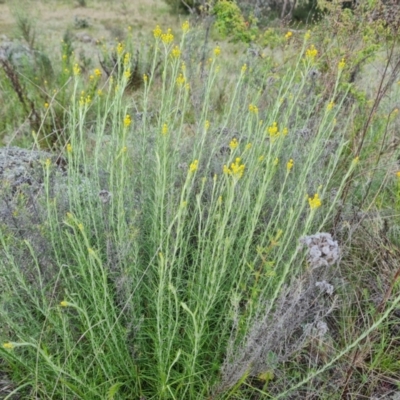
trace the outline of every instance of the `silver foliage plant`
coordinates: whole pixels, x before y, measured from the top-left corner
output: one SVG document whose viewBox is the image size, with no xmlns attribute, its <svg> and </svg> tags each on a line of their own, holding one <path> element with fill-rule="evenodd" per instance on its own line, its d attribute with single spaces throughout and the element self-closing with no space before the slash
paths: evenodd
<svg viewBox="0 0 400 400">
<path fill-rule="evenodd" d="M 319 233 L 300 238 L 300 250 L 306 247 L 307 268 L 305 273 L 293 279 L 287 284 L 282 286 L 280 293 L 275 301 L 265 300 L 249 331 L 238 347 L 236 329 L 239 317 L 234 319 L 231 339 L 228 348 L 228 352 L 221 370 L 221 380 L 214 393 L 221 393 L 237 384 L 244 376 L 257 376 L 266 371 L 276 370 L 278 364 L 287 361 L 294 353 L 298 351 L 312 338 L 321 338 L 328 334 L 329 329 L 327 324 L 324 320 L 334 309 L 336 300 L 332 295 L 335 288 L 326 281 L 332 276 L 331 268 L 339 259 L 340 252 L 338 242 L 334 241 L 329 233 Z"/>
</svg>

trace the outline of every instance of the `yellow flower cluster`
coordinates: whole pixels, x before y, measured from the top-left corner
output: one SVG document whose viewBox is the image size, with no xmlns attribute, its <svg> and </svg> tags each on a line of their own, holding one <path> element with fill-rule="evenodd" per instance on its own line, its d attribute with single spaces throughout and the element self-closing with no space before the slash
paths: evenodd
<svg viewBox="0 0 400 400">
<path fill-rule="evenodd" d="M 257 114 L 258 112 L 258 107 L 252 104 L 250 104 L 249 107 L 249 112 L 252 113 Z"/>
<path fill-rule="evenodd" d="M 231 150 L 233 150 L 237 148 L 239 144 L 237 139 L 235 138 L 234 138 L 230 141 L 229 146 Z"/>
<path fill-rule="evenodd" d="M 3 344 L 3 348 L 7 350 L 10 350 L 14 348 L 14 346 L 11 342 L 7 342 Z"/>
<path fill-rule="evenodd" d="M 189 30 L 190 29 L 190 25 L 188 21 L 186 21 L 182 24 L 181 28 L 183 32 L 183 33 L 187 33 Z"/>
<path fill-rule="evenodd" d="M 124 66 L 127 66 L 129 63 L 131 58 L 131 54 L 130 53 L 126 53 L 124 57 L 124 61 L 123 62 Z"/>
<path fill-rule="evenodd" d="M 118 43 L 117 47 L 116 48 L 117 54 L 120 55 L 123 51 L 124 47 L 122 43 Z"/>
<path fill-rule="evenodd" d="M 241 164 L 241 158 L 237 157 L 235 161 L 234 161 L 229 168 L 225 164 L 223 168 L 223 173 L 226 175 L 230 175 L 235 178 L 239 179 L 243 176 L 245 168 L 245 164 Z"/>
<path fill-rule="evenodd" d="M 66 149 L 68 153 L 72 153 L 72 146 L 69 142 L 66 147 Z"/>
<path fill-rule="evenodd" d="M 123 122 L 125 127 L 128 128 L 131 124 L 131 119 L 130 115 L 127 114 L 124 118 L 124 121 Z"/>
<path fill-rule="evenodd" d="M 318 50 L 316 49 L 314 45 L 311 45 L 306 51 L 306 58 L 311 60 L 312 62 L 318 54 Z"/>
<path fill-rule="evenodd" d="M 335 104 L 333 101 L 330 101 L 327 106 L 327 110 L 329 111 L 332 110 Z"/>
<path fill-rule="evenodd" d="M 160 37 L 161 37 L 162 33 L 162 31 L 159 25 L 157 25 L 155 29 L 153 31 L 154 38 L 157 39 Z"/>
<path fill-rule="evenodd" d="M 343 70 L 345 68 L 346 64 L 345 60 L 346 59 L 342 58 L 338 65 L 338 69 L 341 70 Z"/>
<path fill-rule="evenodd" d="M 209 130 L 210 124 L 209 120 L 206 120 L 204 126 L 204 127 L 207 132 L 208 128 Z"/>
<path fill-rule="evenodd" d="M 167 45 L 171 43 L 174 39 L 174 37 L 172 33 L 170 28 L 169 28 L 166 33 L 162 33 L 161 36 L 161 41 L 165 44 Z"/>
<path fill-rule="evenodd" d="M 294 166 L 294 162 L 293 159 L 290 159 L 287 163 L 287 171 L 290 172 L 290 171 L 293 167 Z"/>
<path fill-rule="evenodd" d="M 293 36 L 293 33 L 290 31 L 288 31 L 285 35 L 285 39 L 288 40 Z"/>
<path fill-rule="evenodd" d="M 185 79 L 185 78 L 181 72 L 176 79 L 177 86 L 179 87 L 183 86 L 186 80 Z"/>
<path fill-rule="evenodd" d="M 168 126 L 165 122 L 162 127 L 162 131 L 161 132 L 163 136 L 164 134 L 164 136 L 168 134 Z"/>
<path fill-rule="evenodd" d="M 246 72 L 247 68 L 247 64 L 244 64 L 241 69 L 242 74 L 244 74 Z"/>
<path fill-rule="evenodd" d="M 189 167 L 189 172 L 191 173 L 195 173 L 193 172 L 197 171 L 198 167 L 198 161 L 197 159 L 195 160 L 191 163 Z"/>
<path fill-rule="evenodd" d="M 80 74 L 81 70 L 78 64 L 76 62 L 73 67 L 73 73 L 76 77 L 77 76 Z"/>
<path fill-rule="evenodd" d="M 95 78 L 96 77 L 98 78 L 101 77 L 102 73 L 100 69 L 98 68 L 97 67 L 94 71 Z"/>
<path fill-rule="evenodd" d="M 67 307 L 71 304 L 69 303 L 68 302 L 64 300 L 65 301 L 61 301 L 60 304 L 61 307 Z"/>
<path fill-rule="evenodd" d="M 179 46 L 175 45 L 173 49 L 172 48 L 171 54 L 173 58 L 179 58 L 181 54 L 181 50 L 180 50 Z"/>
<path fill-rule="evenodd" d="M 89 105 L 90 104 L 92 100 L 90 95 L 87 95 L 85 98 L 82 91 L 82 94 L 79 101 L 79 105 L 82 107 L 86 105 Z"/>
<path fill-rule="evenodd" d="M 214 54 L 217 58 L 221 53 L 221 51 L 220 46 L 216 46 L 214 49 Z"/>
<path fill-rule="evenodd" d="M 267 128 L 267 132 L 273 140 L 281 135 L 286 136 L 288 133 L 288 128 L 285 127 L 280 133 L 277 122 L 274 121 L 272 125 Z"/>
<path fill-rule="evenodd" d="M 321 206 L 322 204 L 322 203 L 319 197 L 318 193 L 316 193 L 313 197 L 309 197 L 308 199 L 309 205 L 312 210 L 317 208 Z"/>
</svg>

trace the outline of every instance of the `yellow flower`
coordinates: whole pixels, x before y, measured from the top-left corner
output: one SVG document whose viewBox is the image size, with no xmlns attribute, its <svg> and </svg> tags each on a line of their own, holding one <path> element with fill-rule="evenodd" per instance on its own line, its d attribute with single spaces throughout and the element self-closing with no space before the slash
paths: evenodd
<svg viewBox="0 0 400 400">
<path fill-rule="evenodd" d="M 129 64 L 131 56 L 131 54 L 130 53 L 126 53 L 124 57 L 124 59 L 123 63 L 125 66 Z"/>
<path fill-rule="evenodd" d="M 148 76 L 145 74 L 143 74 L 143 78 L 145 85 L 148 81 Z"/>
<path fill-rule="evenodd" d="M 232 150 L 236 149 L 237 148 L 239 144 L 237 139 L 235 138 L 234 138 L 230 141 L 229 146 L 231 149 Z"/>
<path fill-rule="evenodd" d="M 153 31 L 154 38 L 156 38 L 156 39 L 160 37 L 161 37 L 162 33 L 162 31 L 159 25 L 157 25 L 155 29 Z"/>
<path fill-rule="evenodd" d="M 328 111 L 332 110 L 333 106 L 334 108 L 335 103 L 332 101 L 330 101 L 327 106 L 327 109 Z"/>
<path fill-rule="evenodd" d="M 344 68 L 346 64 L 345 60 L 346 59 L 342 58 L 338 65 L 338 69 L 340 70 L 344 69 Z"/>
<path fill-rule="evenodd" d="M 71 304 L 70 303 L 64 300 L 65 301 L 61 301 L 60 304 L 61 307 L 67 307 Z"/>
<path fill-rule="evenodd" d="M 197 171 L 198 167 L 198 160 L 194 160 L 190 165 L 189 168 L 189 172 L 191 173 L 195 173 L 193 172 Z"/>
<path fill-rule="evenodd" d="M 289 128 L 285 127 L 282 132 L 282 133 L 285 137 L 288 133 L 288 129 Z"/>
<path fill-rule="evenodd" d="M 186 66 L 185 62 L 182 62 L 181 67 L 182 72 L 185 72 L 186 70 Z"/>
<path fill-rule="evenodd" d="M 285 35 L 285 39 L 288 40 L 292 37 L 293 33 L 290 31 L 288 31 Z"/>
<path fill-rule="evenodd" d="M 221 51 L 220 46 L 216 46 L 214 49 L 214 51 L 213 51 L 215 56 L 218 57 L 221 53 Z"/>
<path fill-rule="evenodd" d="M 290 171 L 293 167 L 294 164 L 293 159 L 290 159 L 287 163 L 287 171 L 290 172 Z"/>
<path fill-rule="evenodd" d="M 116 48 L 117 54 L 120 55 L 123 51 L 124 47 L 122 43 L 118 43 L 117 47 Z"/>
<path fill-rule="evenodd" d="M 3 343 L 3 348 L 9 350 L 13 349 L 14 347 L 13 343 L 9 342 L 5 342 L 7 343 Z"/>
<path fill-rule="evenodd" d="M 312 31 L 308 30 L 305 35 L 304 38 L 306 41 L 310 39 L 311 37 L 311 32 Z"/>
<path fill-rule="evenodd" d="M 258 107 L 252 104 L 250 104 L 249 107 L 249 112 L 252 113 L 257 114 L 258 112 Z"/>
<path fill-rule="evenodd" d="M 51 164 L 51 161 L 48 157 L 45 162 L 46 169 L 47 168 L 49 168 Z"/>
<path fill-rule="evenodd" d="M 129 79 L 131 75 L 131 73 L 130 69 L 128 69 L 124 71 L 124 77 L 127 79 Z"/>
<path fill-rule="evenodd" d="M 275 137 L 275 136 L 279 135 L 278 129 L 277 122 L 273 122 L 273 124 L 269 127 L 267 129 L 268 132 L 271 137 Z"/>
<path fill-rule="evenodd" d="M 100 89 L 98 89 L 97 94 L 98 96 L 102 96 L 103 95 L 103 91 Z"/>
<path fill-rule="evenodd" d="M 306 58 L 311 59 L 309 60 L 314 60 L 318 53 L 318 50 L 314 47 L 316 46 L 312 45 L 306 50 Z"/>
<path fill-rule="evenodd" d="M 72 153 L 72 146 L 69 142 L 66 147 L 68 153 Z"/>
<path fill-rule="evenodd" d="M 279 159 L 280 158 L 276 157 L 273 162 L 273 165 L 276 166 L 277 166 L 279 162 Z"/>
<path fill-rule="evenodd" d="M 322 203 L 319 197 L 318 193 L 316 193 L 313 197 L 309 197 L 308 200 L 310 207 L 312 210 L 317 208 L 321 206 L 322 204 Z"/>
<path fill-rule="evenodd" d="M 168 126 L 165 122 L 162 127 L 162 135 L 165 135 L 163 136 L 167 135 L 168 131 Z"/>
<path fill-rule="evenodd" d="M 262 155 L 260 157 L 259 155 L 258 161 L 261 162 L 266 158 L 264 157 L 266 156 Z"/>
<path fill-rule="evenodd" d="M 397 171 L 396 174 L 397 178 L 400 178 L 400 171 Z"/>
<path fill-rule="evenodd" d="M 206 131 L 208 130 L 210 126 L 210 122 L 207 120 L 206 119 L 204 126 L 204 127 Z"/>
<path fill-rule="evenodd" d="M 180 74 L 179 74 L 176 80 L 177 86 L 179 87 L 183 86 L 183 85 L 185 82 L 185 78 L 182 73 Z"/>
<path fill-rule="evenodd" d="M 188 83 L 186 83 L 185 88 L 188 92 L 190 89 L 190 84 Z"/>
<path fill-rule="evenodd" d="M 244 64 L 241 69 L 241 73 L 244 74 L 246 72 L 247 68 L 247 64 Z"/>
<path fill-rule="evenodd" d="M 101 70 L 97 68 L 94 70 L 94 74 L 96 77 L 100 77 L 102 74 Z"/>
<path fill-rule="evenodd" d="M 190 29 L 190 25 L 188 21 L 185 21 L 182 25 L 181 30 L 182 28 L 183 33 L 187 33 L 189 30 Z"/>
<path fill-rule="evenodd" d="M 176 45 L 176 47 L 175 45 L 171 52 L 172 57 L 177 58 L 179 58 L 181 54 L 181 52 L 179 48 L 180 47 Z"/>
<path fill-rule="evenodd" d="M 77 76 L 79 75 L 81 71 L 79 66 L 76 62 L 73 67 L 73 73 L 76 77 Z"/>
<path fill-rule="evenodd" d="M 241 164 L 241 158 L 237 157 L 239 158 L 236 158 L 235 162 L 231 164 L 230 171 L 231 171 L 231 175 L 236 178 L 239 179 L 243 176 L 245 168 L 245 164 Z"/>
<path fill-rule="evenodd" d="M 124 125 L 126 128 L 130 126 L 131 124 L 131 119 L 130 115 L 127 114 L 124 118 L 124 122 L 123 120 Z"/>
<path fill-rule="evenodd" d="M 163 43 L 167 45 L 171 43 L 174 39 L 174 37 L 171 31 L 171 29 L 168 29 L 166 33 L 162 34 L 161 35 L 161 39 Z"/>
<path fill-rule="evenodd" d="M 49 103 L 46 102 L 44 105 L 45 108 L 47 109 L 49 107 Z"/>
<path fill-rule="evenodd" d="M 248 143 L 247 145 L 246 143 L 245 150 L 247 151 L 251 149 L 252 147 L 252 143 Z"/>
</svg>

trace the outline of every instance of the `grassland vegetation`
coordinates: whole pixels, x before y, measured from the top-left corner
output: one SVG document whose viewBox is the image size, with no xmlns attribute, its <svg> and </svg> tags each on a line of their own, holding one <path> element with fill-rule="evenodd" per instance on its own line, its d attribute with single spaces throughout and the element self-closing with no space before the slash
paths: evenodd
<svg viewBox="0 0 400 400">
<path fill-rule="evenodd" d="M 182 20 L 178 29 L 156 23 L 139 38 L 129 24 L 123 31 L 124 38 L 100 41 L 97 59 L 76 51 L 72 30 L 66 30 L 58 51 L 49 53 L 31 21 L 15 13 L 21 38 L 0 52 L 0 96 L 6 101 L 0 120 L 4 148 L 0 155 L 0 259 L 0 393 L 4 398 L 105 399 L 314 399 L 381 398 L 398 392 L 399 370 L 400 183 L 399 144 L 400 53 L 397 40 L 399 26 L 374 16 L 377 4 L 345 11 L 335 2 L 320 22 L 309 29 L 260 27 L 255 19 L 250 25 L 237 7 L 232 15 L 223 13 L 227 1 L 220 1 L 204 19 Z M 33 159 L 13 145 L 35 150 Z M 19 179 L 15 165 L 31 178 Z M 94 2 L 84 1 L 86 11 Z"/>
</svg>

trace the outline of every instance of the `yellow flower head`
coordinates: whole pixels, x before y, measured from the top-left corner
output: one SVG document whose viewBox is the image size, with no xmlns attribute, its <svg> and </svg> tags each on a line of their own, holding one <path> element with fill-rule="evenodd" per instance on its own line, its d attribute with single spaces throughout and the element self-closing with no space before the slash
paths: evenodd
<svg viewBox="0 0 400 400">
<path fill-rule="evenodd" d="M 216 46 L 214 49 L 214 54 L 217 58 L 221 53 L 221 51 L 220 46 Z"/>
<path fill-rule="evenodd" d="M 127 114 L 124 118 L 124 121 L 123 122 L 125 127 L 128 128 L 131 124 L 131 119 L 130 115 Z"/>
<path fill-rule="evenodd" d="M 235 138 L 234 138 L 230 141 L 229 146 L 231 149 L 232 150 L 236 149 L 237 148 L 239 144 L 237 139 Z"/>
<path fill-rule="evenodd" d="M 158 39 L 159 38 L 161 37 L 162 33 L 162 31 L 159 25 L 157 25 L 155 29 L 153 31 L 154 38 Z"/>
<path fill-rule="evenodd" d="M 191 173 L 195 173 L 193 172 L 197 171 L 198 167 L 198 161 L 197 159 L 195 160 L 191 163 L 189 167 L 189 172 Z"/>
<path fill-rule="evenodd" d="M 327 110 L 329 111 L 332 110 L 335 104 L 333 101 L 330 101 L 327 106 Z"/>
<path fill-rule="evenodd" d="M 80 74 L 81 70 L 78 64 L 76 62 L 73 67 L 73 73 L 76 77 L 77 76 Z"/>
<path fill-rule="evenodd" d="M 245 164 L 241 164 L 241 158 L 238 157 L 231 165 L 230 169 L 231 173 L 232 176 L 238 179 L 239 179 L 243 176 L 245 168 Z"/>
<path fill-rule="evenodd" d="M 318 50 L 316 49 L 314 45 L 311 45 L 306 51 L 306 58 L 307 58 L 313 61 L 318 54 Z"/>
<path fill-rule="evenodd" d="M 321 206 L 322 204 L 322 203 L 319 197 L 318 193 L 316 193 L 313 197 L 309 197 L 308 199 L 309 205 L 311 209 L 312 210 L 317 208 Z"/>
<path fill-rule="evenodd" d="M 3 343 L 3 348 L 9 350 L 13 349 L 14 347 L 13 343 L 9 342 L 5 342 L 7 343 Z"/>
<path fill-rule="evenodd" d="M 123 52 L 124 46 L 122 43 L 118 43 L 117 47 L 116 48 L 117 54 L 119 55 Z"/>
<path fill-rule="evenodd" d="M 101 70 L 97 68 L 94 70 L 94 75 L 99 78 L 102 74 Z"/>
<path fill-rule="evenodd" d="M 167 135 L 168 131 L 168 126 L 165 122 L 162 127 L 162 135 L 165 135 L 163 136 Z"/>
<path fill-rule="evenodd" d="M 143 74 L 143 78 L 145 84 L 146 82 L 147 84 L 148 78 L 147 74 Z"/>
<path fill-rule="evenodd" d="M 181 26 L 183 33 L 187 33 L 189 31 L 190 27 L 190 25 L 188 21 L 186 21 L 182 24 L 182 28 Z"/>
<path fill-rule="evenodd" d="M 287 171 L 290 172 L 290 171 L 293 167 L 294 163 L 293 159 L 290 159 L 287 163 Z"/>
<path fill-rule="evenodd" d="M 252 113 L 257 114 L 258 112 L 258 107 L 252 104 L 250 104 L 249 107 L 249 112 Z"/>
<path fill-rule="evenodd" d="M 346 59 L 342 58 L 338 65 L 338 69 L 341 70 L 343 70 L 345 68 L 346 64 L 345 60 Z"/>
<path fill-rule="evenodd" d="M 49 103 L 46 102 L 44 105 L 45 108 L 47 109 L 49 107 Z"/>
<path fill-rule="evenodd" d="M 126 79 L 129 79 L 131 75 L 131 73 L 130 69 L 126 69 L 128 70 L 125 70 L 123 74 Z"/>
<path fill-rule="evenodd" d="M 306 41 L 310 39 L 311 37 L 311 32 L 312 31 L 308 30 L 305 35 L 304 38 Z"/>
<path fill-rule="evenodd" d="M 278 129 L 277 122 L 273 122 L 273 124 L 269 127 L 267 129 L 268 132 L 271 137 L 274 137 L 278 135 L 279 134 Z"/>
<path fill-rule="evenodd" d="M 292 37 L 293 33 L 290 31 L 288 31 L 285 35 L 285 39 L 288 40 Z"/>
<path fill-rule="evenodd" d="M 171 29 L 168 29 L 166 33 L 162 34 L 161 33 L 161 38 L 162 42 L 166 45 L 171 44 L 174 39 L 174 37 L 171 31 Z"/>
<path fill-rule="evenodd" d="M 204 126 L 204 127 L 206 131 L 208 130 L 210 126 L 210 122 L 207 120 L 206 119 Z"/>
<path fill-rule="evenodd" d="M 71 304 L 69 303 L 68 302 L 64 300 L 65 301 L 61 301 L 60 304 L 61 307 L 67 307 Z"/>
<path fill-rule="evenodd" d="M 124 57 L 123 65 L 124 64 L 126 67 L 129 63 L 131 58 L 131 54 L 130 53 L 126 53 Z"/>
<path fill-rule="evenodd" d="M 180 51 L 179 46 L 175 45 L 173 49 L 172 48 L 171 54 L 173 58 L 179 58 L 181 54 L 181 49 Z"/>
<path fill-rule="evenodd" d="M 68 153 L 72 153 L 72 146 L 69 142 L 66 147 Z"/>
<path fill-rule="evenodd" d="M 397 178 L 400 178 L 400 171 L 397 171 L 396 174 Z"/>
<path fill-rule="evenodd" d="M 180 73 L 177 78 L 176 81 L 178 87 L 179 87 L 183 86 L 185 82 L 185 78 L 182 73 Z"/>
<path fill-rule="evenodd" d="M 244 64 L 241 69 L 242 74 L 244 74 L 246 72 L 247 68 L 247 64 Z"/>
</svg>

